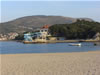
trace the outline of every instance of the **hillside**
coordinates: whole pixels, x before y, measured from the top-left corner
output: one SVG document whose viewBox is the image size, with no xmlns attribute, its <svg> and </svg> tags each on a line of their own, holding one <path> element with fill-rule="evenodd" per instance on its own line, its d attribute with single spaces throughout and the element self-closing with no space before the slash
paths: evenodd
<svg viewBox="0 0 100 75">
<path fill-rule="evenodd" d="M 50 32 L 53 36 L 64 37 L 66 37 L 66 39 L 90 39 L 94 37 L 96 38 L 96 36 L 98 40 L 100 37 L 100 33 L 99 35 L 100 31 L 100 23 L 98 22 L 96 22 L 92 21 L 93 22 L 82 20 L 77 20 L 76 22 L 69 24 L 58 24 L 54 25 L 49 28 Z"/>
<path fill-rule="evenodd" d="M 75 22 L 76 22 L 77 18 L 74 18 L 59 16 L 47 16 L 41 15 L 38 15 L 34 16 L 28 16 L 19 18 L 8 22 L 2 23 L 0 23 L 0 34 L 5 34 L 11 32 L 16 32 L 21 33 L 25 31 L 31 31 L 46 24 L 52 25 L 55 24 L 69 24 Z M 78 18 L 79 19 L 83 19 L 89 21 L 94 21 L 92 19 L 86 18 Z"/>
</svg>

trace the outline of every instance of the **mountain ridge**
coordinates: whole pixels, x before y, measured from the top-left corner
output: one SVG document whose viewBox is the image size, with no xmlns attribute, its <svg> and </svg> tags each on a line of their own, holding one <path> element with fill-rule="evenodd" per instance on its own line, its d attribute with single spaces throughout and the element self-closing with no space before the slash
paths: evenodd
<svg viewBox="0 0 100 75">
<path fill-rule="evenodd" d="M 14 20 L 2 23 L 0 23 L 0 34 L 4 34 L 8 33 L 13 32 L 21 33 L 27 31 L 31 31 L 42 26 L 46 24 L 52 25 L 57 24 L 69 24 L 77 21 L 77 19 L 83 20 L 83 19 L 87 21 L 94 21 L 92 19 L 88 18 L 74 18 L 62 16 L 58 16 L 48 15 L 50 16 L 42 15 L 35 15 L 33 16 L 25 16 L 20 18 L 14 19 Z"/>
</svg>

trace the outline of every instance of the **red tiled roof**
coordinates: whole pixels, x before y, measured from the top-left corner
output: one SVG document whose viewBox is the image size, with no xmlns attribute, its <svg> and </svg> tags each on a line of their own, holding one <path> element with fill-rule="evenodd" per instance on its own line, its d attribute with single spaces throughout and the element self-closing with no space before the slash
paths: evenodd
<svg viewBox="0 0 100 75">
<path fill-rule="evenodd" d="M 44 28 L 47 29 L 49 28 L 49 25 L 45 25 L 41 28 L 44 29 Z"/>
</svg>

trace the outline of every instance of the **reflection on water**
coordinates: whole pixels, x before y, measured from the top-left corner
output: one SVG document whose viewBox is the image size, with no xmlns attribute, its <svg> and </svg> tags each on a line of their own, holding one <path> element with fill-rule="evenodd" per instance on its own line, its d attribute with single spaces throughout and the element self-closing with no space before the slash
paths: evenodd
<svg viewBox="0 0 100 75">
<path fill-rule="evenodd" d="M 54 43 L 44 44 L 46 43 L 42 44 L 25 44 L 18 42 L 10 41 L 6 41 L 4 42 L 0 42 L 0 54 L 8 54 L 23 53 L 49 53 L 64 52 L 76 52 L 91 51 L 100 50 L 100 45 L 96 45 L 95 47 L 94 43 L 88 42 L 89 43 L 85 42 L 80 43 L 83 45 L 79 46 L 69 46 L 69 43 Z"/>
</svg>

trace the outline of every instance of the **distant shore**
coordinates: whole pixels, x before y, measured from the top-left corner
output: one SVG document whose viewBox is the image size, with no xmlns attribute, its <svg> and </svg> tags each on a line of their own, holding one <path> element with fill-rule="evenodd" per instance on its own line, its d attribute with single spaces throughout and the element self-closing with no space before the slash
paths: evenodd
<svg viewBox="0 0 100 75">
<path fill-rule="evenodd" d="M 43 54 L 39 53 L 39 54 L 37 53 L 33 54 L 35 53 L 29 54 L 6 54 L 2 55 L 2 54 L 0 55 L 1 59 L 0 57 L 1 62 L 0 65 L 2 66 L 0 70 L 1 71 L 1 75 L 99 75 L 100 73 L 100 51 L 91 51 L 87 52 L 81 52 L 65 53 L 41 53 Z"/>
<path fill-rule="evenodd" d="M 78 39 L 80 40 L 47 40 L 47 43 L 54 43 L 52 42 L 56 43 L 60 43 L 73 42 L 100 42 L 100 40 L 95 40 L 87 39 L 89 40 L 84 40 Z M 1 41 L 14 41 L 19 42 L 23 42 L 23 40 L 0 40 Z M 33 43 L 35 42 L 26 41 L 28 42 L 24 42 L 27 43 Z"/>
</svg>

